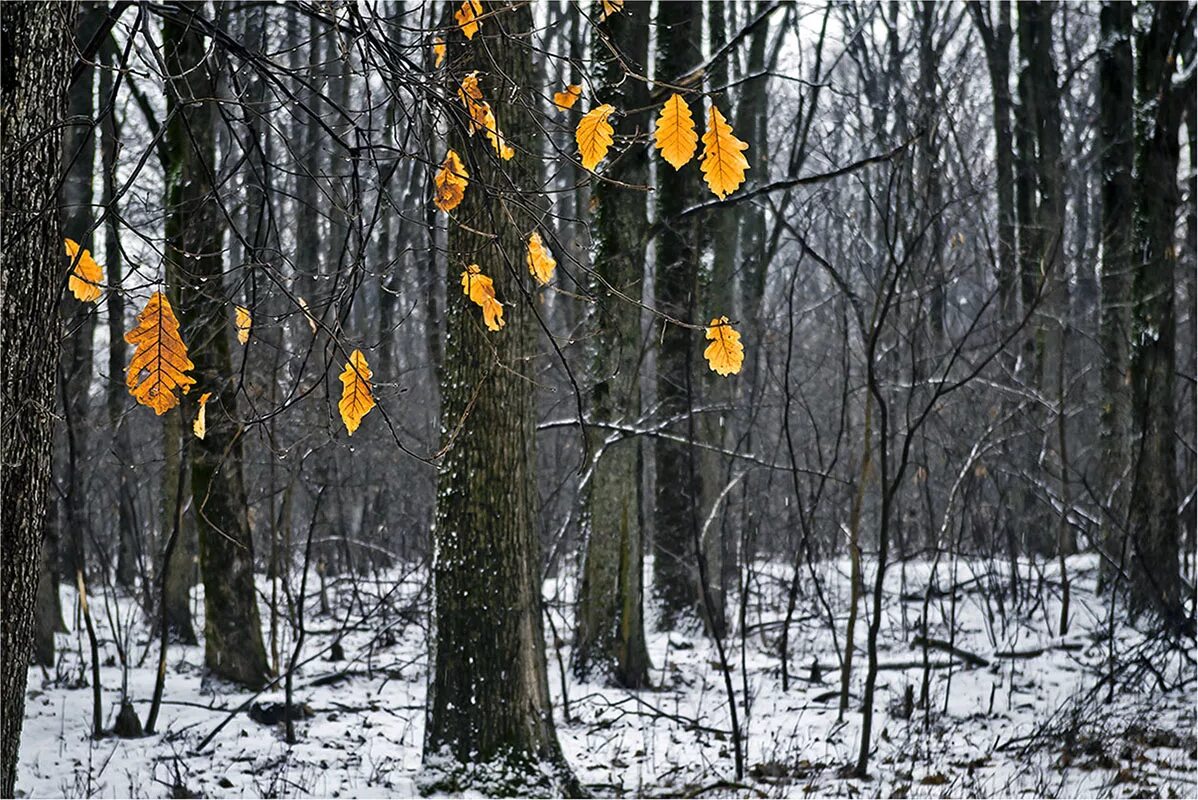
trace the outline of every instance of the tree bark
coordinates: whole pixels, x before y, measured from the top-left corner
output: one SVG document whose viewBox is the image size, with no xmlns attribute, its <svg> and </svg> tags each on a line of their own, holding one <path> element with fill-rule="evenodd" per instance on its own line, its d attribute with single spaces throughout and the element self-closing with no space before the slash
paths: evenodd
<svg viewBox="0 0 1198 800">
<path fill-rule="evenodd" d="M 66 266 L 56 195 L 58 185 L 68 78 L 74 55 L 70 42 L 76 11 L 76 4 L 8 3 L 0 20 L 2 110 L 0 114 L 0 151 L 3 155 L 3 211 L 0 303 L 4 310 L 0 331 L 2 417 L 0 443 L 0 508 L 3 514 L 4 556 L 1 569 L 4 591 L 0 595 L 0 729 L 0 796 L 14 797 L 29 658 L 33 641 L 33 615 L 40 546 L 46 521 L 56 383 L 54 366 L 61 355 L 58 304 L 64 286 Z"/>
<path fill-rule="evenodd" d="M 485 100 L 491 104 L 500 132 L 517 149 L 513 159 L 501 163 L 482 132 L 467 138 L 463 107 L 452 121 L 448 144 L 466 163 L 471 182 L 449 225 L 447 335 L 441 385 L 446 452 L 438 477 L 434 567 L 435 604 L 422 785 L 454 793 L 470 789 L 493 795 L 530 792 L 558 794 L 578 789 L 564 764 L 553 723 L 547 679 L 542 617 L 540 545 L 535 521 L 533 350 L 536 304 L 525 258 L 528 237 L 539 220 L 538 171 L 540 131 L 531 112 L 533 65 L 527 39 L 533 24 L 531 7 L 518 4 L 486 19 L 483 30 L 468 46 L 459 30 L 450 29 L 448 70 L 451 94 L 466 74 L 478 69 Z M 493 279 L 496 296 L 503 305 L 505 327 L 497 332 L 485 329 L 481 310 L 461 292 L 461 274 L 472 263 Z M 500 3 L 483 3 L 484 12 L 504 9 Z"/>
<path fill-rule="evenodd" d="M 591 450 L 597 454 L 586 495 L 587 534 L 573 665 L 580 677 L 596 668 L 619 685 L 634 689 L 649 686 L 650 661 L 644 639 L 643 594 L 643 541 L 640 487 L 640 448 L 637 436 L 604 444 L 608 431 L 589 431 Z M 600 181 L 594 186 L 595 277 L 591 282 L 595 342 L 591 398 L 591 419 L 635 424 L 641 409 L 639 374 L 642 352 L 640 306 L 612 294 L 609 285 L 631 299 L 641 298 L 648 217 L 645 194 Z M 595 53 L 606 54 L 606 38 L 632 68 L 643 73 L 648 60 L 650 3 L 636 1 L 595 29 Z M 650 128 L 648 88 L 643 81 L 626 78 L 622 62 L 609 54 L 603 64 L 604 85 L 595 101 L 638 110 L 621 119 L 617 135 L 642 138 Z M 648 145 L 635 140 L 628 151 L 617 158 L 607 170 L 607 176 L 632 186 L 649 184 Z"/>
<path fill-rule="evenodd" d="M 172 114 L 165 138 L 172 157 L 167 182 L 166 262 L 180 281 L 178 289 L 182 331 L 195 367 L 198 390 L 215 394 L 207 408 L 207 434 L 188 447 L 191 485 L 205 598 L 205 659 L 207 667 L 218 676 L 252 688 L 263 686 L 269 674 L 255 594 L 253 545 L 248 525 L 246 496 L 242 476 L 242 429 L 238 421 L 230 352 L 231 310 L 223 285 L 223 224 L 212 180 L 215 161 L 214 79 L 199 26 L 202 5 L 181 6 L 179 16 L 163 22 L 164 59 L 168 70 L 168 99 Z M 180 408 L 189 408 L 188 419 L 196 411 L 190 402 Z"/>
</svg>

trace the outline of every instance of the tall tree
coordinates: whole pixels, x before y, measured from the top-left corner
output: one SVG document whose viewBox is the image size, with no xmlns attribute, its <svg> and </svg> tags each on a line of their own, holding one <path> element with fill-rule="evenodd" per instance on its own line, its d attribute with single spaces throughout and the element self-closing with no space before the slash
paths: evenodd
<svg viewBox="0 0 1198 800">
<path fill-rule="evenodd" d="M 1185 34 L 1193 25 L 1194 7 L 1188 4 L 1161 2 L 1151 4 L 1151 22 L 1138 34 L 1136 77 L 1136 207 L 1135 211 L 1130 370 L 1132 393 L 1132 430 L 1133 474 L 1128 526 L 1132 540 L 1132 598 L 1135 608 L 1154 608 L 1176 622 L 1181 586 L 1179 567 L 1180 529 L 1177 510 L 1178 482 L 1176 458 L 1175 357 L 1175 279 L 1177 261 L 1176 220 L 1179 205 L 1178 172 L 1180 153 L 1180 128 L 1186 100 L 1183 93 L 1194 89 L 1187 82 L 1175 87 L 1173 77 L 1178 66 Z"/>
<path fill-rule="evenodd" d="M 599 427 L 588 432 L 595 457 L 586 496 L 587 541 L 581 585 L 574 667 L 583 676 L 596 666 L 622 686 L 634 688 L 648 686 L 650 662 L 644 638 L 643 605 L 643 547 L 639 437 L 613 437 L 609 431 Z M 596 249 L 592 280 L 594 339 L 591 412 L 593 421 L 634 424 L 641 408 L 639 373 L 642 354 L 640 307 L 632 301 L 641 298 L 648 217 L 645 196 L 640 192 L 603 180 L 594 186 L 594 233 Z M 614 161 L 605 175 L 628 186 L 643 186 L 649 183 L 648 147 L 644 138 L 650 128 L 648 85 L 627 75 L 626 68 L 644 75 L 649 55 L 649 2 L 635 2 L 593 29 L 593 50 L 603 58 L 603 83 L 595 101 L 633 110 L 622 118 L 620 132 L 632 142 L 627 153 Z"/>
<path fill-rule="evenodd" d="M 166 186 L 166 259 L 168 275 L 176 277 L 182 329 L 189 345 L 198 386 L 214 395 L 207 408 L 207 435 L 189 446 L 191 485 L 205 595 L 205 661 L 215 675 L 255 688 L 264 684 L 269 674 L 254 587 L 254 561 L 242 472 L 242 429 L 237 416 L 235 382 L 230 355 L 231 311 L 224 287 L 222 247 L 224 227 L 214 185 L 215 143 L 215 79 L 202 32 L 202 3 L 182 5 L 164 21 L 163 38 L 170 116 L 164 139 L 172 158 Z"/>
<path fill-rule="evenodd" d="M 526 4 L 483 3 L 484 11 L 504 10 L 488 17 L 469 43 L 457 27 L 450 31 L 449 91 L 455 94 L 463 77 L 477 70 L 500 133 L 516 149 L 512 159 L 501 161 L 482 132 L 468 137 L 463 108 L 451 126 L 447 144 L 465 160 L 471 183 L 449 226 L 447 336 L 441 384 L 446 452 L 438 477 L 433 571 L 435 595 L 424 762 L 429 783 L 453 791 L 475 788 L 488 794 L 516 792 L 529 785 L 555 793 L 577 789 L 564 766 L 551 713 L 542 624 L 540 544 L 535 523 L 532 354 L 537 318 L 524 254 L 540 216 L 538 166 L 540 132 L 533 114 L 532 9 Z M 495 332 L 484 327 L 482 310 L 461 292 L 462 275 L 472 263 L 493 280 L 496 297 L 503 303 L 504 328 Z M 561 777 L 551 787 L 542 764 Z M 468 764 L 494 765 L 500 769 L 467 769 Z"/>
<path fill-rule="evenodd" d="M 700 532 L 699 511 L 702 495 L 702 478 L 692 442 L 697 438 L 696 421 L 691 409 L 697 369 L 694 332 L 670 323 L 663 323 L 657 361 L 657 398 L 662 418 L 676 421 L 670 427 L 684 439 L 660 438 L 655 443 L 656 479 L 654 510 L 654 592 L 660 602 L 662 629 L 673 629 L 681 616 L 696 611 L 699 595 L 696 543 Z M 658 167 L 655 297 L 657 308 L 674 319 L 693 322 L 696 314 L 699 269 L 698 230 L 693 217 L 681 217 L 695 195 L 694 177 L 666 166 Z M 702 61 L 701 38 L 694 34 L 702 24 L 702 4 L 694 0 L 658 4 L 657 15 L 657 52 L 656 75 L 666 85 L 658 88 L 653 99 L 663 102 L 686 73 Z M 704 111 L 696 94 L 687 98 L 698 128 Z"/>
<path fill-rule="evenodd" d="M 17 3 L 7 3 L 0 21 L 0 149 L 4 166 L 2 184 L 3 217 L 0 264 L 0 337 L 0 401 L 0 508 L 3 514 L 4 556 L 0 564 L 0 691 L 0 796 L 13 798 L 29 661 L 33 639 L 33 616 L 39 554 L 46 518 L 54 417 L 55 369 L 60 353 L 58 300 L 66 282 L 57 197 L 68 80 L 74 52 L 71 42 L 76 4 Z"/>
</svg>

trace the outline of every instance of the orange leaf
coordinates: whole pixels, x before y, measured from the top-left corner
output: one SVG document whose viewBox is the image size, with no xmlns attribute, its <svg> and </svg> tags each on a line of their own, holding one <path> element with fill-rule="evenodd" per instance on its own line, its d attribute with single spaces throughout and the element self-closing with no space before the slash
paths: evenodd
<svg viewBox="0 0 1198 800">
<path fill-rule="evenodd" d="M 576 138 L 583 166 L 592 171 L 605 156 L 613 141 L 614 129 L 607 119 L 615 110 L 611 104 L 603 104 L 593 109 L 583 116 L 576 129 Z"/>
<path fill-rule="evenodd" d="M 602 0 L 601 4 L 602 8 L 602 18 L 605 19 L 613 14 L 618 13 L 623 10 L 624 0 Z"/>
<path fill-rule="evenodd" d="M 528 250 L 526 258 L 530 273 L 543 285 L 549 284 L 556 266 L 556 262 L 549 250 L 545 246 L 539 233 L 534 231 L 529 237 Z"/>
<path fill-rule="evenodd" d="M 571 109 L 576 104 L 577 100 L 581 97 L 582 89 L 580 85 L 571 84 L 566 87 L 565 91 L 559 92 L 555 92 L 553 96 L 553 102 L 558 109 L 564 111 Z"/>
<path fill-rule="evenodd" d="M 504 160 L 510 160 L 514 155 L 514 151 L 507 143 L 499 129 L 491 108 L 488 103 L 483 103 L 484 114 L 481 125 L 494 150 Z"/>
<path fill-rule="evenodd" d="M 481 24 L 476 21 L 477 16 L 482 14 L 482 8 L 480 0 L 465 0 L 458 11 L 454 13 L 455 21 L 458 23 L 467 39 L 472 39 L 475 34 L 478 30 Z"/>
<path fill-rule="evenodd" d="M 212 392 L 204 392 L 199 399 L 199 410 L 193 423 L 193 432 L 196 437 L 203 440 L 206 434 L 206 404 L 211 396 Z"/>
<path fill-rule="evenodd" d="M 238 342 L 243 346 L 247 344 L 250 335 L 252 324 L 252 318 L 248 309 L 242 306 L 235 306 L 235 326 Z"/>
<path fill-rule="evenodd" d="M 495 292 L 492 279 L 482 273 L 477 264 L 470 264 L 461 275 L 461 284 L 465 295 L 483 310 L 485 324 L 491 331 L 499 331 L 504 325 L 502 304 L 495 299 Z"/>
<path fill-rule="evenodd" d="M 454 150 L 449 150 L 440 169 L 434 177 L 435 189 L 434 204 L 441 210 L 448 213 L 458 206 L 464 198 L 464 194 L 468 184 L 469 175 L 460 158 Z"/>
<path fill-rule="evenodd" d="M 745 181 L 745 171 L 750 167 L 742 151 L 748 150 L 748 144 L 736 138 L 731 127 L 716 106 L 712 104 L 709 114 L 708 126 L 703 138 L 705 147 L 701 167 L 711 191 L 722 200 L 735 190 Z"/>
<path fill-rule="evenodd" d="M 151 407 L 159 416 L 179 403 L 175 390 L 180 388 L 185 394 L 196 381 L 186 373 L 195 367 L 179 334 L 179 323 L 165 295 L 155 291 L 137 318 L 137 325 L 125 335 L 125 341 L 136 348 L 127 370 L 126 382 L 131 394 L 142 404 Z M 147 372 L 147 377 L 141 381 L 142 371 Z"/>
<path fill-rule="evenodd" d="M 691 160 L 697 147 L 697 137 L 694 120 L 690 108 L 681 96 L 675 92 L 666 102 L 658 119 L 655 132 L 655 145 L 661 152 L 662 157 L 677 170 Z"/>
<path fill-rule="evenodd" d="M 372 394 L 372 386 L 370 380 L 373 376 L 366 359 L 360 350 L 355 349 L 351 354 L 343 372 L 339 376 L 343 386 L 343 393 L 338 408 L 349 435 L 353 435 L 358 428 L 363 418 L 376 404 Z"/>
<path fill-rule="evenodd" d="M 79 301 L 86 302 L 94 302 L 98 300 L 102 293 L 99 285 L 103 279 L 102 267 L 97 263 L 87 249 L 83 249 L 80 256 L 80 246 L 74 240 L 67 238 L 64 241 L 67 255 L 75 264 L 73 271 L 69 279 L 68 285 L 70 290 Z"/>
<path fill-rule="evenodd" d="M 433 48 L 435 59 L 435 68 L 439 68 L 442 64 L 446 56 L 446 45 L 444 39 L 438 36 L 433 41 Z"/>
<path fill-rule="evenodd" d="M 739 373 L 744 359 L 744 352 L 739 333 L 732 328 L 727 316 L 712 320 L 711 326 L 706 329 L 706 338 L 712 342 L 703 353 L 711 369 L 721 375 L 725 376 Z"/>
<path fill-rule="evenodd" d="M 468 128 L 469 135 L 473 135 L 476 130 L 484 126 L 485 117 L 489 110 L 489 105 L 481 100 L 483 96 L 477 73 L 475 70 L 464 77 L 458 89 L 458 96 L 467 110 L 470 117 Z"/>
</svg>

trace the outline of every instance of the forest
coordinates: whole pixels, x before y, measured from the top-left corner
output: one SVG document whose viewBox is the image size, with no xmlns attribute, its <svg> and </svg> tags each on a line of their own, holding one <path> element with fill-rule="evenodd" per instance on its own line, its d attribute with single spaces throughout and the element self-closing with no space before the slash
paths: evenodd
<svg viewBox="0 0 1198 800">
<path fill-rule="evenodd" d="M 76 1 L 0 3 L 2 221 L 0 456 L 0 797 L 1186 797 L 1198 793 L 1198 368 L 1198 84 L 1195 1 L 567 0 Z"/>
</svg>

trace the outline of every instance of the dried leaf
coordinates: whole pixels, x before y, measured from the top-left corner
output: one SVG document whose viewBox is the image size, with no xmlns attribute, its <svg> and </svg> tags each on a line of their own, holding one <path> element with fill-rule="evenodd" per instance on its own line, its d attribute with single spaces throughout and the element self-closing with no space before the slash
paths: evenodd
<svg viewBox="0 0 1198 800">
<path fill-rule="evenodd" d="M 698 139 L 691 110 L 681 95 L 675 93 L 666 102 L 658 119 L 655 132 L 655 145 L 661 152 L 662 157 L 677 170 L 692 159 L 696 150 Z"/>
<path fill-rule="evenodd" d="M 706 329 L 706 338 L 711 341 L 704 352 L 704 356 L 707 360 L 711 369 L 723 376 L 739 373 L 744 359 L 744 352 L 739 333 L 732 328 L 727 316 L 712 320 L 711 326 Z"/>
<path fill-rule="evenodd" d="M 602 0 L 601 4 L 602 10 L 602 18 L 605 19 L 612 15 L 622 11 L 624 6 L 624 0 Z"/>
<path fill-rule="evenodd" d="M 83 302 L 95 302 L 100 298 L 102 291 L 99 284 L 103 281 L 103 273 L 102 268 L 94 259 L 89 250 L 83 248 L 80 256 L 80 246 L 74 240 L 67 238 L 64 241 L 67 255 L 75 264 L 73 271 L 69 279 L 69 288 L 76 298 Z"/>
<path fill-rule="evenodd" d="M 338 406 L 341 416 L 350 436 L 358 429 L 363 418 L 376 404 L 372 394 L 372 386 L 370 380 L 373 376 L 366 359 L 360 350 L 354 349 L 340 376 L 343 387 L 342 397 Z"/>
<path fill-rule="evenodd" d="M 477 130 L 484 127 L 486 115 L 490 112 L 489 105 L 482 100 L 483 96 L 478 77 L 477 71 L 473 71 L 464 77 L 458 89 L 458 96 L 468 112 L 470 119 L 468 126 L 468 134 L 472 135 Z"/>
<path fill-rule="evenodd" d="M 482 308 L 486 327 L 493 331 L 499 331 L 504 325 L 502 304 L 495 299 L 495 292 L 492 279 L 482 273 L 477 264 L 470 264 L 461 275 L 461 282 L 464 294 L 473 302 Z"/>
<path fill-rule="evenodd" d="M 571 84 L 566 87 L 565 91 L 557 92 L 553 93 L 553 101 L 555 105 L 559 110 L 564 111 L 571 109 L 576 103 L 581 96 L 582 90 L 581 85 Z"/>
<path fill-rule="evenodd" d="M 235 325 L 238 342 L 243 346 L 247 344 L 250 335 L 252 324 L 252 318 L 248 309 L 242 306 L 236 306 L 235 311 Z"/>
<path fill-rule="evenodd" d="M 465 0 L 462 4 L 458 11 L 454 13 L 455 20 L 461 28 L 463 33 L 468 40 L 472 38 L 478 30 L 481 24 L 475 20 L 482 12 L 482 8 L 480 0 Z"/>
<path fill-rule="evenodd" d="M 206 404 L 211 396 L 212 392 L 204 392 L 199 399 L 199 409 L 193 424 L 193 432 L 196 437 L 203 440 L 206 434 Z"/>
<path fill-rule="evenodd" d="M 438 36 L 433 39 L 433 50 L 435 58 L 435 68 L 439 68 L 445 60 L 446 54 L 446 44 L 443 38 Z"/>
<path fill-rule="evenodd" d="M 453 150 L 449 150 L 440 169 L 434 177 L 435 191 L 434 203 L 441 210 L 448 213 L 458 206 L 462 202 L 468 183 L 469 174 L 459 156 Z"/>
<path fill-rule="evenodd" d="M 187 393 L 196 380 L 186 373 L 195 368 L 187 353 L 187 349 L 179 334 L 179 324 L 165 295 L 157 291 L 149 299 L 144 309 L 139 313 L 136 326 L 125 335 L 125 340 L 135 349 L 127 371 L 126 382 L 131 394 L 142 404 L 151 407 L 159 416 L 178 404 L 177 389 Z M 147 372 L 147 377 L 141 381 L 142 371 Z"/>
<path fill-rule="evenodd" d="M 735 190 L 745 181 L 745 171 L 750 167 L 742 151 L 748 150 L 748 144 L 736 138 L 731 127 L 713 103 L 710 109 L 707 130 L 703 137 L 705 147 L 701 166 L 705 179 L 713 193 L 722 200 Z"/>
<path fill-rule="evenodd" d="M 549 250 L 544 244 L 539 232 L 534 232 L 529 236 L 528 250 L 526 258 L 530 273 L 535 277 L 540 284 L 545 285 L 549 283 L 556 267 L 556 262 Z"/>
<path fill-rule="evenodd" d="M 576 129 L 576 138 L 583 166 L 592 171 L 605 156 L 613 141 L 614 129 L 607 119 L 615 110 L 611 104 L 603 104 L 593 109 L 583 116 Z"/>
<path fill-rule="evenodd" d="M 488 103 L 483 103 L 484 114 L 481 125 L 494 150 L 504 160 L 510 160 L 514 155 L 514 151 L 507 143 L 499 129 L 491 108 Z"/>
</svg>

